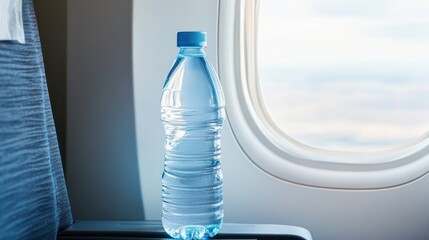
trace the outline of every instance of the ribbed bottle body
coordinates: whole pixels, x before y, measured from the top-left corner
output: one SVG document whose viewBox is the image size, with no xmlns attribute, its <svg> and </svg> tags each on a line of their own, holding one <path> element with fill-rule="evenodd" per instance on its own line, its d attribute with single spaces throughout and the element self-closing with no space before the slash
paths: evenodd
<svg viewBox="0 0 429 240">
<path fill-rule="evenodd" d="M 191 49 L 187 52 L 185 48 L 176 60 L 164 86 L 161 101 L 161 120 L 164 126 L 165 134 L 165 151 L 164 170 L 162 176 L 162 222 L 167 233 L 174 238 L 189 239 L 204 239 L 214 236 L 220 229 L 223 217 L 223 179 L 220 160 L 221 148 L 221 130 L 224 118 L 224 101 L 221 87 L 212 67 L 207 60 L 202 50 Z"/>
</svg>

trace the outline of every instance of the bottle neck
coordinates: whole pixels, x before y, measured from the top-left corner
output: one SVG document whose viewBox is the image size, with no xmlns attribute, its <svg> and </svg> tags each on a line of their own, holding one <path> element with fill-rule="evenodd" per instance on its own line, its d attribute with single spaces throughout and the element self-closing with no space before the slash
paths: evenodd
<svg viewBox="0 0 429 240">
<path fill-rule="evenodd" d="M 179 47 L 179 55 L 184 56 L 205 56 L 205 52 L 204 47 L 185 47 L 181 46 L 183 47 Z"/>
</svg>

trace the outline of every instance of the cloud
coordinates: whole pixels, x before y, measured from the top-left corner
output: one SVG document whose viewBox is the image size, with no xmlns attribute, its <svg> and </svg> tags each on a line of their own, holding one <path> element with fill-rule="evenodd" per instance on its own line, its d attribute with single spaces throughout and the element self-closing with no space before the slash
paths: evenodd
<svg viewBox="0 0 429 240">
<path fill-rule="evenodd" d="M 415 43 L 420 43 L 427 44 L 429 41 L 429 18 L 425 21 L 413 22 L 405 22 L 390 24 L 392 23 L 387 23 L 382 25 L 376 26 L 371 26 L 365 29 L 364 33 L 368 36 L 375 37 L 384 38 L 390 41 L 399 41 L 404 44 Z"/>
<path fill-rule="evenodd" d="M 349 80 L 340 78 L 348 74 L 344 68 L 339 75 L 333 79 L 318 77 L 320 70 L 307 69 L 305 71 L 282 69 L 261 69 L 259 78 L 261 85 L 264 100 L 274 120 L 284 132 L 304 143 L 318 147 L 327 147 L 331 149 L 349 150 L 354 149 L 368 150 L 392 147 L 405 143 L 429 130 L 429 102 L 427 98 L 429 91 L 429 72 L 427 78 L 417 81 L 390 81 L 383 73 L 379 74 L 371 73 L 371 78 Z M 301 75 L 295 79 L 294 75 Z M 354 75 L 352 70 L 349 75 Z M 329 76 L 335 76 L 331 72 Z"/>
<path fill-rule="evenodd" d="M 370 0 L 349 0 L 345 1 L 341 0 L 326 0 L 322 1 L 307 1 L 310 10 L 312 14 L 321 16 L 334 17 L 377 17 L 386 15 L 388 10 L 386 6 L 388 2 L 387 0 L 380 0 L 376 1 Z"/>
</svg>

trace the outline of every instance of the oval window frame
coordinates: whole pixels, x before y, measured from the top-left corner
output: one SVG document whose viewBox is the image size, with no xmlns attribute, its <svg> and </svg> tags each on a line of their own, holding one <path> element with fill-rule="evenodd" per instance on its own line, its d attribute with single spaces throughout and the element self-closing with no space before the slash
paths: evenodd
<svg viewBox="0 0 429 240">
<path fill-rule="evenodd" d="M 429 132 L 409 143 L 385 151 L 356 153 L 318 149 L 301 143 L 288 136 L 276 126 L 264 105 L 257 77 L 256 38 L 257 8 L 258 0 L 220 0 L 218 15 L 218 70 L 227 102 L 226 109 L 228 121 L 231 127 L 234 137 L 244 154 L 259 168 L 270 175 L 288 182 L 315 187 L 341 189 L 375 189 L 395 187 L 411 182 L 421 177 L 429 172 Z"/>
</svg>

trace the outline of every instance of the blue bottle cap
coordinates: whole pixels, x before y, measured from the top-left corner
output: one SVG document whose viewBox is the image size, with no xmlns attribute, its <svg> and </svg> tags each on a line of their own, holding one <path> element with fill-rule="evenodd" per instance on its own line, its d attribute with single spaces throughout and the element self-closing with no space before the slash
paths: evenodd
<svg viewBox="0 0 429 240">
<path fill-rule="evenodd" d="M 185 31 L 183 32 L 178 32 L 177 35 L 177 46 L 180 47 L 184 46 L 188 46 L 193 47 L 191 46 L 200 47 L 205 47 L 207 44 L 206 40 L 207 38 L 207 34 L 206 32 L 196 31 Z"/>
</svg>

